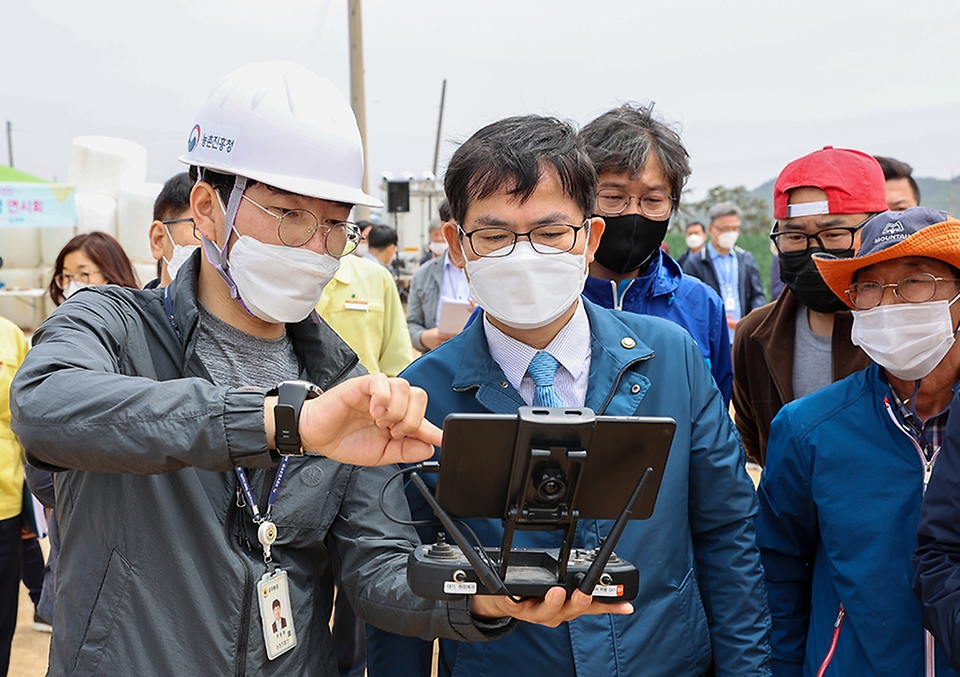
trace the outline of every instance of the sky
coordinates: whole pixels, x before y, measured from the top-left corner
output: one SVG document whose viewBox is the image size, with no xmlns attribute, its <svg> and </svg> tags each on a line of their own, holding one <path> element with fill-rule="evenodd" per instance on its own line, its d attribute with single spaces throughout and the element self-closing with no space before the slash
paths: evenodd
<svg viewBox="0 0 960 677">
<path fill-rule="evenodd" d="M 948 179 L 960 173 L 960 7 L 955 0 L 808 0 L 786 3 L 763 0 L 617 0 L 591 2 L 523 0 L 362 0 L 368 171 L 372 190 L 385 170 L 398 177 L 408 170 L 418 176 L 432 169 L 443 79 L 447 81 L 438 175 L 457 145 L 485 124 L 507 116 L 531 113 L 553 115 L 581 125 L 622 102 L 654 103 L 660 117 L 679 131 L 691 158 L 690 196 L 699 197 L 714 185 L 756 187 L 776 175 L 787 162 L 828 144 L 896 157 L 913 165 L 916 176 Z M 19 0 L 4 7 L 0 119 L 12 122 L 13 166 L 46 179 L 67 182 L 71 139 L 84 135 L 107 135 L 133 140 L 148 149 L 147 180 L 161 182 L 183 167 L 175 160 L 184 150 L 193 119 L 210 90 L 231 70 L 250 61 L 297 60 L 350 94 L 347 0 L 154 0 L 146 4 L 115 0 Z M 0 162 L 7 163 L 7 143 L 0 137 Z"/>
</svg>

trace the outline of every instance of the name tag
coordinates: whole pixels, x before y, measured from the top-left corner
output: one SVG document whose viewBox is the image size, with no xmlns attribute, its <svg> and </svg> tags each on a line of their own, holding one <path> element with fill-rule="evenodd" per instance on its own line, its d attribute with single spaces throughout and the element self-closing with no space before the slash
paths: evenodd
<svg viewBox="0 0 960 677">
<path fill-rule="evenodd" d="M 350 310 L 357 310 L 365 312 L 369 310 L 369 303 L 365 301 L 355 300 L 357 299 L 353 299 L 345 301 L 345 309 Z"/>
</svg>

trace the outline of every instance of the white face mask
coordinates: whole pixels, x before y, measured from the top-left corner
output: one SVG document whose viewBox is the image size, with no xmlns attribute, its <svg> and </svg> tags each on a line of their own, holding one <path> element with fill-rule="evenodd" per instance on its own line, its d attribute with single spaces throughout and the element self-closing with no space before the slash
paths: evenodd
<svg viewBox="0 0 960 677">
<path fill-rule="evenodd" d="M 170 241 L 173 245 L 173 252 L 172 257 L 168 260 L 165 256 L 163 259 L 167 266 L 167 272 L 172 281 L 176 277 L 177 273 L 183 264 L 200 245 L 192 245 L 182 246 L 177 244 L 173 239 L 168 228 L 165 224 L 164 227 Z"/>
<path fill-rule="evenodd" d="M 908 381 L 912 381 L 926 377 L 940 362 L 955 342 L 955 330 L 949 308 L 959 296 L 950 301 L 943 300 L 921 303 L 907 303 L 882 306 L 863 311 L 853 311 L 852 343 L 861 347 L 868 356 L 895 377 Z"/>
<path fill-rule="evenodd" d="M 308 249 L 266 244 L 248 236 L 241 235 L 229 253 L 229 271 L 238 288 L 240 298 L 248 310 L 258 318 L 271 323 L 289 323 L 303 321 L 313 311 L 326 284 L 332 280 L 340 265 L 339 260 L 327 254 L 319 254 Z"/>
<path fill-rule="evenodd" d="M 703 246 L 705 240 L 705 236 L 698 234 L 694 233 L 687 236 L 685 241 L 688 249 L 695 250 Z"/>
<path fill-rule="evenodd" d="M 434 256 L 440 256 L 447 250 L 448 246 L 446 242 L 436 242 L 430 241 L 429 246 L 430 250 Z"/>
<path fill-rule="evenodd" d="M 568 253 L 544 255 L 536 252 L 528 241 L 519 241 L 511 254 L 505 257 L 486 257 L 466 261 L 465 267 L 472 300 L 497 320 L 515 329 L 532 329 L 542 327 L 559 318 L 576 301 L 583 289 L 587 275 L 585 254 L 576 255 Z"/>
<path fill-rule="evenodd" d="M 739 236 L 739 231 L 726 231 L 718 235 L 716 239 L 716 243 L 718 247 L 724 250 L 731 250 L 735 245 Z"/>
<path fill-rule="evenodd" d="M 66 287 L 62 291 L 65 299 L 70 297 L 80 289 L 90 286 L 87 284 L 80 283 L 75 280 L 71 280 Z"/>
<path fill-rule="evenodd" d="M 354 254 L 360 257 L 365 257 L 369 250 L 369 246 L 366 242 L 362 242 L 355 248 Z"/>
</svg>

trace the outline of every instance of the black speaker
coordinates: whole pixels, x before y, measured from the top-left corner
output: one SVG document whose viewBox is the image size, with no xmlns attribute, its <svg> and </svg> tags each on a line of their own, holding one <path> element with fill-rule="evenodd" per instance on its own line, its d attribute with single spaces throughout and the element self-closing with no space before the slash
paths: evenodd
<svg viewBox="0 0 960 677">
<path fill-rule="evenodd" d="M 409 199 L 410 195 L 410 184 L 406 179 L 401 181 L 388 181 L 387 186 L 388 208 L 388 212 L 393 213 L 410 211 L 410 203 Z"/>
</svg>

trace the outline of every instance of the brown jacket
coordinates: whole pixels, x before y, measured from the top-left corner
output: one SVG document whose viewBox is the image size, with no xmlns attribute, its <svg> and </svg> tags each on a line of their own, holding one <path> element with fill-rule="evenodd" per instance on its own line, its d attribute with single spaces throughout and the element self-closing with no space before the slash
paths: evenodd
<svg viewBox="0 0 960 677">
<path fill-rule="evenodd" d="M 738 323 L 733 345 L 734 383 L 732 400 L 735 411 L 735 421 L 747 455 L 762 466 L 765 461 L 771 422 L 782 406 L 794 399 L 792 385 L 796 314 L 799 302 L 789 289 L 785 289 L 777 301 L 752 311 Z M 861 349 L 851 343 L 852 314 L 846 310 L 835 313 L 832 341 L 832 373 L 834 382 L 867 367 L 872 362 Z"/>
</svg>

